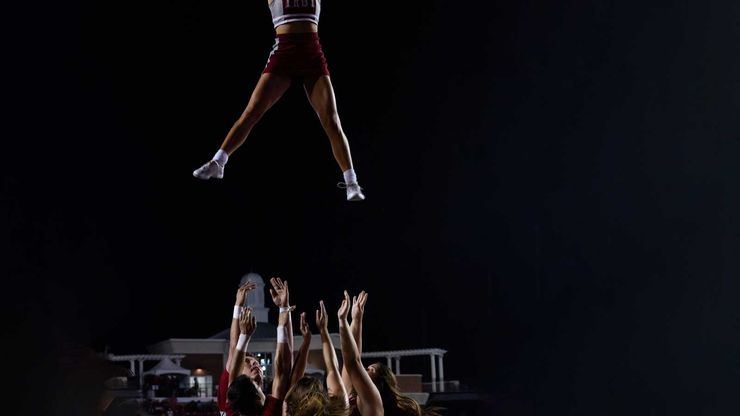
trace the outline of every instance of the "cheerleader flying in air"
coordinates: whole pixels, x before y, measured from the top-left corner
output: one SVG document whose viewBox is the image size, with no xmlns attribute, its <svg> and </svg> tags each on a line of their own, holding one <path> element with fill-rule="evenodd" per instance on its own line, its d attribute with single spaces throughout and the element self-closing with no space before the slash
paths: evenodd
<svg viewBox="0 0 740 416">
<path fill-rule="evenodd" d="M 335 159 L 343 173 L 344 181 L 337 184 L 341 188 L 346 188 L 347 201 L 361 201 L 365 198 L 354 171 L 348 141 L 343 131 L 338 114 L 336 102 L 327 64 L 318 36 L 318 26 L 320 11 L 320 0 L 268 0 L 276 33 L 276 42 L 270 54 L 265 68 L 253 92 L 245 110 L 229 131 L 220 148 L 211 160 L 192 173 L 198 179 L 222 178 L 225 166 L 231 154 L 243 144 L 252 129 L 266 111 L 273 106 L 290 86 L 293 80 L 301 81 L 311 105 L 317 114 L 322 126 L 329 138 Z"/>
</svg>

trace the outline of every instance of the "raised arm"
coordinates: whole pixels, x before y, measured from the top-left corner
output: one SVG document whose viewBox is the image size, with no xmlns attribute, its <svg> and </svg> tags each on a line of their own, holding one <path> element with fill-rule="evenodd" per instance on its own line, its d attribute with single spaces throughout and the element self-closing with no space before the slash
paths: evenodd
<svg viewBox="0 0 740 416">
<path fill-rule="evenodd" d="M 362 353 L 362 326 L 364 314 L 364 309 L 367 298 L 367 294 L 365 291 L 361 291 L 359 295 L 353 296 L 351 314 L 352 320 L 350 326 L 350 331 L 354 339 L 357 346 L 359 356 L 361 357 Z M 353 390 L 351 379 L 344 365 L 342 368 L 342 380 L 348 392 L 350 394 Z"/>
<path fill-rule="evenodd" d="M 238 325 L 240 333 L 239 338 L 235 346 L 231 349 L 229 354 L 232 358 L 228 364 L 229 380 L 228 384 L 231 385 L 241 371 L 241 366 L 244 360 L 244 354 L 247 350 L 249 341 L 256 328 L 256 319 L 252 312 L 251 308 L 243 308 L 241 312 Z"/>
<path fill-rule="evenodd" d="M 293 366 L 291 380 L 291 385 L 293 385 L 304 376 L 305 370 L 307 363 L 311 339 L 312 335 L 305 317 L 305 312 L 300 313 L 300 330 L 303 337 L 303 340 L 296 359 Z"/>
<path fill-rule="evenodd" d="M 357 394 L 358 398 L 357 403 L 358 409 L 363 416 L 382 416 L 384 412 L 381 397 L 377 388 L 370 378 L 362 364 L 355 340 L 351 333 L 347 319 L 350 308 L 350 298 L 346 290 L 344 293 L 344 299 L 338 311 L 339 324 L 339 328 L 344 366 L 349 374 L 352 384 Z"/>
<path fill-rule="evenodd" d="M 239 320 L 241 311 L 246 305 L 244 304 L 248 292 L 256 288 L 256 284 L 253 282 L 247 282 L 237 290 L 235 303 L 231 323 L 229 341 L 229 351 L 226 366 L 227 370 L 231 368 L 231 363 L 233 359 L 233 352 L 237 343 L 237 339 L 239 335 Z"/>
<path fill-rule="evenodd" d="M 316 311 L 316 324 L 320 331 L 322 346 L 322 350 L 326 371 L 327 388 L 329 396 L 337 397 L 343 401 L 346 407 L 348 404 L 347 395 L 345 387 L 341 379 L 338 367 L 338 360 L 335 351 L 328 329 L 328 317 L 323 300 L 320 303 L 320 309 Z"/>
<path fill-rule="evenodd" d="M 270 291 L 273 301 L 279 308 L 279 318 L 277 332 L 277 340 L 274 364 L 273 363 L 274 375 L 272 386 L 272 395 L 278 399 L 283 399 L 290 386 L 293 355 L 293 336 L 291 316 L 291 312 L 293 308 L 289 306 L 289 298 L 288 281 L 283 282 L 280 278 L 272 278 Z"/>
</svg>

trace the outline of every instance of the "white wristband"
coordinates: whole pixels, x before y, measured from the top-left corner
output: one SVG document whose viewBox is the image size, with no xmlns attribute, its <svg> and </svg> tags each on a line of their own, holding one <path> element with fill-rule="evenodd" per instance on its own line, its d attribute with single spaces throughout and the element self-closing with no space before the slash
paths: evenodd
<svg viewBox="0 0 740 416">
<path fill-rule="evenodd" d="M 247 335 L 242 333 L 241 335 L 240 333 L 237 343 L 236 350 L 239 351 L 246 352 L 247 342 L 248 338 Z"/>
<path fill-rule="evenodd" d="M 285 312 L 289 312 L 291 309 L 291 307 L 289 306 L 285 307 L 280 307 L 279 310 L 280 313 Z"/>
<path fill-rule="evenodd" d="M 285 326 L 278 326 L 277 329 L 277 343 L 287 343 L 288 334 L 286 333 L 288 332 Z"/>
<path fill-rule="evenodd" d="M 241 315 L 241 306 L 239 305 L 235 305 L 233 311 L 233 319 L 239 319 Z"/>
</svg>

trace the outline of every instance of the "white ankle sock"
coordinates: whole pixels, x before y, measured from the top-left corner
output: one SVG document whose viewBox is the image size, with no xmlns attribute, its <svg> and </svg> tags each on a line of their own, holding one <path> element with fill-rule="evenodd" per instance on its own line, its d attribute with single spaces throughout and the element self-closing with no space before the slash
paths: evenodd
<svg viewBox="0 0 740 416">
<path fill-rule="evenodd" d="M 349 169 L 343 172 L 343 174 L 344 180 L 346 184 L 353 184 L 357 183 L 357 177 L 355 172 L 354 169 Z"/>
<path fill-rule="evenodd" d="M 224 166 L 225 166 L 228 160 L 229 156 L 226 152 L 221 149 L 219 149 L 214 156 L 212 160 L 216 161 L 219 165 Z"/>
</svg>

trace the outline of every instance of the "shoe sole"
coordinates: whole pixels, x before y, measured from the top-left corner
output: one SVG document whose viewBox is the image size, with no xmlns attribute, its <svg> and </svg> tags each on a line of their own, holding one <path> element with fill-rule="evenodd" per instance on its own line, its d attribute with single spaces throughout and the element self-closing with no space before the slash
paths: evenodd
<svg viewBox="0 0 740 416">
<path fill-rule="evenodd" d="M 199 176 L 194 173 L 193 172 L 193 177 L 203 180 L 208 180 L 212 178 L 218 179 L 222 179 L 223 177 L 223 175 L 219 176 L 211 176 L 205 177 Z"/>
</svg>

